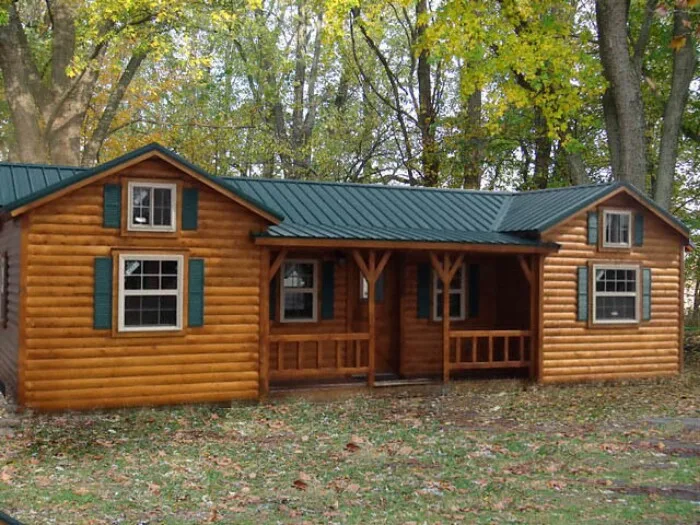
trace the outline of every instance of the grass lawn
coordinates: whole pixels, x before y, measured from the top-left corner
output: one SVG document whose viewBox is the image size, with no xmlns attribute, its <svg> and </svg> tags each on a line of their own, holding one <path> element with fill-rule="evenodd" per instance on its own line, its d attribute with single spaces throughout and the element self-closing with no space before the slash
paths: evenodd
<svg viewBox="0 0 700 525">
<path fill-rule="evenodd" d="M 696 523 L 700 518 L 700 358 L 690 359 L 682 378 L 609 385 L 534 387 L 512 380 L 454 382 L 443 392 L 435 388 L 387 389 L 322 401 L 287 398 L 260 405 L 235 405 L 230 408 L 196 407 L 113 411 L 93 414 L 45 415 L 23 418 L 11 434 L 0 437 L 0 509 L 28 524 L 363 523 Z"/>
</svg>

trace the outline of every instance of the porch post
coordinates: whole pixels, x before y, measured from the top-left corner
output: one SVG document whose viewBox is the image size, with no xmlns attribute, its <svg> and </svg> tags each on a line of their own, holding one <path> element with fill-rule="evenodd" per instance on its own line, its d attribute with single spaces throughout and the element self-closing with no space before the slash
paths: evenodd
<svg viewBox="0 0 700 525">
<path fill-rule="evenodd" d="M 376 255 L 374 250 L 370 250 L 369 255 L 369 262 L 368 267 L 371 278 L 367 276 L 368 284 L 368 313 L 369 335 L 369 346 L 368 367 L 369 367 L 367 379 L 369 388 L 374 387 L 375 379 L 375 374 L 376 330 L 375 307 L 376 292 L 375 285 L 377 276 L 375 274 Z"/>
<path fill-rule="evenodd" d="M 262 248 L 260 267 L 260 293 L 259 324 L 260 328 L 259 343 L 259 397 L 264 398 L 269 392 L 269 314 L 270 310 L 269 297 L 270 277 L 269 273 L 270 269 L 270 252 L 268 248 Z"/>
<path fill-rule="evenodd" d="M 450 284 L 456 273 L 462 265 L 464 261 L 464 254 L 460 254 L 454 262 L 452 262 L 449 254 L 444 254 L 444 261 L 442 264 L 437 256 L 434 252 L 430 252 L 430 257 L 433 267 L 441 281 L 443 286 L 443 315 L 442 319 L 443 333 L 442 337 L 443 361 L 443 383 L 449 382 L 450 374 L 450 306 L 449 295 Z"/>
<path fill-rule="evenodd" d="M 357 265 L 368 283 L 368 332 L 369 337 L 368 376 L 368 386 L 373 387 L 375 382 L 376 325 L 375 312 L 376 293 L 375 286 L 377 281 L 385 267 L 391 254 L 391 251 L 386 251 L 377 264 L 376 253 L 374 250 L 370 250 L 367 265 L 358 250 L 353 250 L 352 254 Z"/>
</svg>

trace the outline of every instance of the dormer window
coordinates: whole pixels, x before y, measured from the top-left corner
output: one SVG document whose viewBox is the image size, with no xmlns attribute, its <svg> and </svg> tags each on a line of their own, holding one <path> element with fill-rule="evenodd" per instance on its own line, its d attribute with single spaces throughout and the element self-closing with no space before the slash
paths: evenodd
<svg viewBox="0 0 700 525">
<path fill-rule="evenodd" d="M 169 183 L 143 182 L 130 182 L 128 188 L 129 194 L 128 209 L 128 229 L 134 231 L 155 231 L 170 232 L 175 231 L 176 219 L 176 205 L 177 185 Z"/>
<path fill-rule="evenodd" d="M 603 247 L 616 248 L 629 248 L 631 245 L 631 212 L 626 210 L 604 210 L 604 219 L 603 230 L 604 234 L 603 243 Z"/>
</svg>

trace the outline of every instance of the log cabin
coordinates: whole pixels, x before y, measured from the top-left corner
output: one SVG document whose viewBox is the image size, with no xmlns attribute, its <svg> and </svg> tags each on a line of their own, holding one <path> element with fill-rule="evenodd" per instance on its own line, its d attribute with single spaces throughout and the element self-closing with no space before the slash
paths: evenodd
<svg viewBox="0 0 700 525">
<path fill-rule="evenodd" d="M 541 383 L 671 376 L 682 371 L 683 254 L 691 246 L 686 226 L 627 184 L 611 183 L 516 193 L 417 188 L 397 186 L 214 177 L 164 147 L 152 144 L 94 168 L 0 164 L 0 383 L 19 406 L 41 411 L 262 399 L 274 388 L 351 381 L 378 387 L 385 381 L 428 379 L 446 382 L 475 371 L 509 370 Z"/>
</svg>

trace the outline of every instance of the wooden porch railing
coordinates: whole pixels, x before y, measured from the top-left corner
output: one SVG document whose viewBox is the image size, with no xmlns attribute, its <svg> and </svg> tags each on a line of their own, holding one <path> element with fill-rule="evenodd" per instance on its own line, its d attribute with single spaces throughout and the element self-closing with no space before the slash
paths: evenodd
<svg viewBox="0 0 700 525">
<path fill-rule="evenodd" d="M 527 330 L 468 330 L 464 331 L 450 331 L 450 355 L 449 370 L 485 369 L 494 368 L 526 368 L 530 366 L 531 346 L 531 331 Z"/>
<path fill-rule="evenodd" d="M 271 380 L 285 380 L 331 378 L 359 374 L 367 374 L 369 370 L 369 345 L 370 335 L 366 333 L 328 333 L 324 334 L 280 334 L 270 335 L 271 354 L 269 375 Z"/>
</svg>

